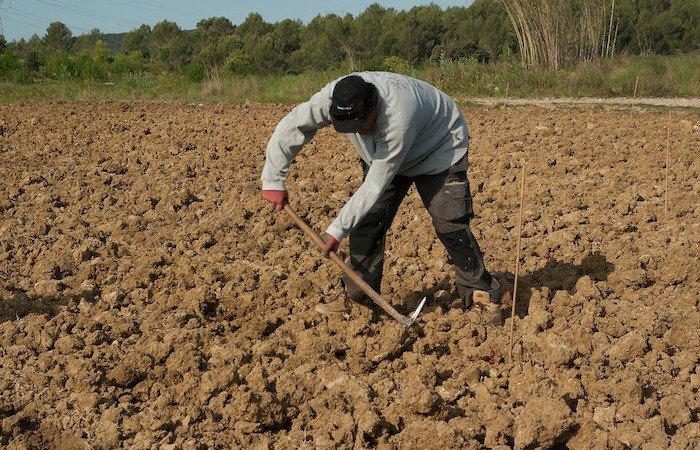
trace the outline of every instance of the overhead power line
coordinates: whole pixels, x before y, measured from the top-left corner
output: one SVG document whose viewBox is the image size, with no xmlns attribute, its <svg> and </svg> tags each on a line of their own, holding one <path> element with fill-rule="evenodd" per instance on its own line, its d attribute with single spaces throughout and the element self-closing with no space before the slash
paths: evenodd
<svg viewBox="0 0 700 450">
<path fill-rule="evenodd" d="M 66 2 L 55 0 L 34 0 L 40 3 L 81 16 L 96 19 L 99 21 L 120 26 L 138 26 L 140 24 L 133 20 L 122 18 L 73 5 Z"/>
<path fill-rule="evenodd" d="M 12 22 L 18 23 L 42 30 L 45 30 L 50 23 L 54 21 L 54 20 L 30 12 L 15 8 L 11 6 L 1 7 L 0 10 L 3 13 L 4 19 L 8 20 Z M 86 32 L 90 31 L 81 27 L 65 24 L 73 29 L 74 29 Z"/>
<path fill-rule="evenodd" d="M 52 19 L 37 15 L 30 12 L 11 7 L 6 9 L 7 13 L 13 14 L 20 17 L 24 19 L 39 21 L 43 23 L 51 23 Z"/>
<path fill-rule="evenodd" d="M 34 0 L 38 5 L 33 7 L 26 2 L 22 2 L 23 9 L 13 7 L 11 0 L 0 0 L 0 34 L 4 35 L 3 20 L 42 30 L 46 30 L 49 25 L 54 22 L 60 22 L 67 26 L 75 32 L 82 33 L 91 32 L 87 27 L 100 29 L 102 24 L 109 24 L 124 28 L 132 29 L 142 25 L 137 21 L 78 6 L 70 2 L 58 0 Z M 87 21 L 81 19 L 73 21 L 66 17 L 77 17 L 91 19 Z M 79 21 L 84 22 L 82 26 L 77 26 L 72 24 Z M 89 25 L 94 22 L 94 26 Z M 36 10 L 36 13 L 31 10 Z"/>
</svg>

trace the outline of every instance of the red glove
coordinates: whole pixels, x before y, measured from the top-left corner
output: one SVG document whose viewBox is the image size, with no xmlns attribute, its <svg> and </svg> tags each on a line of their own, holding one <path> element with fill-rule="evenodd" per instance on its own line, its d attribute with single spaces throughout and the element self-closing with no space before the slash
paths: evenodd
<svg viewBox="0 0 700 450">
<path fill-rule="evenodd" d="M 288 199 L 288 194 L 286 190 L 263 190 L 262 193 L 263 199 L 273 205 L 275 211 L 279 211 L 283 209 L 285 204 Z"/>
<path fill-rule="evenodd" d="M 339 243 L 333 236 L 329 235 L 327 235 L 327 239 L 325 248 L 323 249 L 322 254 L 323 256 L 328 257 L 329 253 L 332 252 L 336 253 L 338 249 L 339 245 Z"/>
</svg>

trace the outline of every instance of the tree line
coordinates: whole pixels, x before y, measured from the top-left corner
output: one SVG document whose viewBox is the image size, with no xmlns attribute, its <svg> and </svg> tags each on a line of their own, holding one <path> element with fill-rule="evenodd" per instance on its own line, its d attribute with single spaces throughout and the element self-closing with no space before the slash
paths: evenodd
<svg viewBox="0 0 700 450">
<path fill-rule="evenodd" d="M 526 66 L 545 69 L 555 69 L 597 58 L 611 58 L 618 55 L 656 54 L 669 55 L 697 51 L 700 47 L 700 0 L 476 0 L 468 6 L 443 9 L 433 3 L 400 11 L 374 3 L 358 16 L 330 14 L 317 16 L 305 25 L 299 20 L 286 19 L 275 23 L 265 22 L 260 14 L 252 13 L 239 25 L 224 17 L 203 18 L 193 30 L 183 30 L 175 22 L 163 21 L 153 26 L 143 25 L 125 34 L 107 35 L 96 29 L 77 37 L 61 22 L 50 23 L 43 38 L 36 35 L 27 40 L 8 42 L 0 34 L 0 78 L 27 82 L 39 78 L 104 81 L 135 74 L 179 73 L 196 80 L 213 71 L 235 74 L 291 74 L 344 67 L 351 69 L 394 69 L 402 67 L 418 67 L 438 60 L 517 61 Z"/>
</svg>

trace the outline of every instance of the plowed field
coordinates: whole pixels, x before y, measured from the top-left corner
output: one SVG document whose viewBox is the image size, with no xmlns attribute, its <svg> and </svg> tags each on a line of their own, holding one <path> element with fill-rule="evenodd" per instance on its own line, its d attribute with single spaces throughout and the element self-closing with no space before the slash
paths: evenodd
<svg viewBox="0 0 700 450">
<path fill-rule="evenodd" d="M 266 143 L 276 124 L 293 105 L 189 105 L 165 103 L 30 103 L 0 105 L 0 447 L 11 449 L 289 449 L 296 448 L 467 449 L 471 448 L 692 449 L 700 446 L 700 112 L 696 109 L 657 109 L 586 107 L 464 107 L 472 138 L 469 169 L 476 215 L 472 225 L 491 271 L 511 291 L 518 271 L 515 317 L 511 301 L 503 305 L 504 327 L 474 325 L 454 299 L 453 276 L 447 257 L 415 192 L 406 199 L 390 232 L 382 296 L 405 315 L 427 294 L 428 301 L 416 324 L 407 329 L 388 316 L 357 307 L 347 317 L 319 317 L 313 306 L 337 297 L 341 270 L 321 254 L 285 213 L 273 213 L 260 196 L 259 179 Z M 288 180 L 291 206 L 321 234 L 361 181 L 357 156 L 344 138 L 325 128 L 299 155 Z M 520 185 L 523 166 L 525 189 L 520 227 Z"/>
</svg>

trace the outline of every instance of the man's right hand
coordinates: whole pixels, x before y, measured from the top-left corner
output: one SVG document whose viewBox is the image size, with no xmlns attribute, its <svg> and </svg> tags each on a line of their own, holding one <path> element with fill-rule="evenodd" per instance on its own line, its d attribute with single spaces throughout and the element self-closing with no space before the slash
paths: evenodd
<svg viewBox="0 0 700 450">
<path fill-rule="evenodd" d="M 330 252 L 336 252 L 338 251 L 339 243 L 332 235 L 327 235 L 326 244 L 323 250 L 322 249 L 322 254 L 324 257 L 328 257 Z"/>
<path fill-rule="evenodd" d="M 273 205 L 275 211 L 281 211 L 284 207 L 285 203 L 287 203 L 288 198 L 288 194 L 286 190 L 263 190 L 262 193 L 263 199 Z"/>
</svg>

